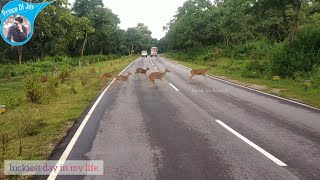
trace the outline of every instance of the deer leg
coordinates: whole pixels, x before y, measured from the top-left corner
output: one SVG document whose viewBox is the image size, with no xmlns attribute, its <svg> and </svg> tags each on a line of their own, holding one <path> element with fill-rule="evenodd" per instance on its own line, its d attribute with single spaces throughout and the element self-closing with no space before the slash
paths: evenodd
<svg viewBox="0 0 320 180">
<path fill-rule="evenodd" d="M 114 85 L 115 88 L 117 88 L 119 84 L 119 81 L 117 80 L 115 80 Z"/>
<path fill-rule="evenodd" d="M 203 75 L 204 78 L 206 82 L 208 81 L 206 75 Z"/>
<path fill-rule="evenodd" d="M 195 75 L 192 74 L 189 78 L 189 83 L 193 82 L 192 81 L 192 77 Z"/>
<path fill-rule="evenodd" d="M 154 81 L 153 79 L 152 83 L 153 83 L 156 88 L 157 86 Z"/>
<path fill-rule="evenodd" d="M 149 78 L 148 85 L 150 89 L 151 87 L 151 80 Z"/>
<path fill-rule="evenodd" d="M 136 72 L 135 75 L 138 76 L 139 79 L 141 79 L 138 72 Z"/>
<path fill-rule="evenodd" d="M 133 87 L 131 83 L 128 81 L 127 81 L 130 86 Z"/>
</svg>

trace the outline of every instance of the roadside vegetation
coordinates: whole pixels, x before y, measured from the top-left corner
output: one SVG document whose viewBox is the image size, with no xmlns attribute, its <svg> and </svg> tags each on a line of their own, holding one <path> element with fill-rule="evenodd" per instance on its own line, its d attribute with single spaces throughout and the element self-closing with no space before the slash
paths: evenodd
<svg viewBox="0 0 320 180">
<path fill-rule="evenodd" d="M 236 0 L 220 1 L 211 2 L 206 0 L 189 0 L 179 8 L 173 20 L 169 22 L 166 28 L 168 32 L 164 38 L 160 40 L 160 49 L 166 52 L 166 56 L 192 68 L 201 68 L 210 67 L 211 74 L 234 80 L 263 91 L 304 102 L 315 106 L 320 107 L 320 8 L 320 2 L 315 0 L 306 0 L 282 1 L 264 0 L 256 1 L 246 0 L 240 1 Z"/>
<path fill-rule="evenodd" d="M 55 146 L 65 135 L 70 127 L 81 118 L 83 112 L 94 99 L 97 94 L 123 69 L 131 62 L 138 57 L 136 56 L 118 58 L 110 56 L 88 56 L 83 58 L 90 62 L 79 67 L 77 59 L 57 56 L 38 62 L 29 62 L 23 65 L 17 66 L 12 66 L 12 71 L 10 71 L 13 75 L 10 79 L 0 78 L 0 103 L 7 105 L 7 111 L 0 116 L 0 169 L 3 165 L 3 161 L 7 159 L 40 160 L 48 157 Z M 110 73 L 113 77 L 101 78 L 105 73 Z M 4 65 L 0 71 L 2 72 L 11 65 Z M 23 74 L 27 69 L 28 75 Z"/>
</svg>

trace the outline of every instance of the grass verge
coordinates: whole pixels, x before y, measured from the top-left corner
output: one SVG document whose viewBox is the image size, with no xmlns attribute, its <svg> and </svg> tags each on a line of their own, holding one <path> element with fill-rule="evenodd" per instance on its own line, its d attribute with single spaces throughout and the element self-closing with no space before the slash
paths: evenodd
<svg viewBox="0 0 320 180">
<path fill-rule="evenodd" d="M 273 80 L 273 78 L 268 75 L 255 75 L 255 72 L 248 72 L 245 69 L 248 63 L 252 62 L 252 60 L 234 60 L 226 58 L 221 58 L 214 61 L 211 61 L 204 63 L 203 62 L 199 63 L 195 61 L 189 61 L 174 59 L 170 59 L 177 63 L 181 64 L 190 68 L 210 68 L 209 73 L 211 75 L 252 88 L 275 95 L 286 98 L 301 102 L 315 107 L 320 108 L 320 89 L 308 86 L 304 80 L 299 81 L 297 80 L 287 79 Z M 168 55 L 163 56 L 169 59 L 172 57 Z"/>
</svg>

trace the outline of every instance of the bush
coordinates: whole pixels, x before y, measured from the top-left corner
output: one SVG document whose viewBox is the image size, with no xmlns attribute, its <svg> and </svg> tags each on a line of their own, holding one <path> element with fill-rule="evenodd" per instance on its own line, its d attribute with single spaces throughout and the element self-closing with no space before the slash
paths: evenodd
<svg viewBox="0 0 320 180">
<path fill-rule="evenodd" d="M 59 84 L 59 79 L 57 77 L 53 77 L 53 76 L 49 78 L 48 82 L 46 87 L 48 92 L 54 95 L 56 95 L 56 88 L 57 88 Z"/>
<path fill-rule="evenodd" d="M 320 88 L 320 67 L 317 67 L 313 72 L 311 78 L 311 83 L 313 87 Z"/>
<path fill-rule="evenodd" d="M 25 81 L 24 89 L 26 93 L 26 97 L 29 102 L 36 103 L 41 103 L 41 101 L 44 95 L 44 91 L 45 92 L 43 88 L 38 80 L 39 79 L 34 76 Z"/>
<path fill-rule="evenodd" d="M 63 83 L 69 79 L 71 75 L 72 70 L 68 68 L 64 68 L 60 73 L 59 72 L 58 79 L 60 79 L 61 83 Z"/>
<path fill-rule="evenodd" d="M 280 75 L 283 77 L 294 77 L 295 72 L 307 73 L 313 70 L 313 67 L 320 65 L 320 24 L 313 25 L 313 24 L 304 27 L 300 29 L 297 35 L 296 40 L 290 43 L 285 43 L 276 49 L 275 49 L 274 53 L 272 57 L 272 70 L 274 74 Z"/>
<path fill-rule="evenodd" d="M 269 65 L 267 61 L 255 60 L 254 60 L 246 63 L 244 68 L 242 70 L 242 76 L 251 78 L 255 78 L 260 77 L 264 75 L 268 75 Z"/>
<path fill-rule="evenodd" d="M 5 104 L 8 109 L 13 109 L 19 106 L 22 102 L 22 98 L 18 97 L 16 97 L 6 96 L 5 99 Z"/>
</svg>

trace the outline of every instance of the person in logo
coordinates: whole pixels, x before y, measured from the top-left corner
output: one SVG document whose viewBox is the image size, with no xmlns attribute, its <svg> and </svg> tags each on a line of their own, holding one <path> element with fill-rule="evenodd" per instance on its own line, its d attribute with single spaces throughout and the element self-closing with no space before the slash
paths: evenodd
<svg viewBox="0 0 320 180">
<path fill-rule="evenodd" d="M 23 23 L 23 17 L 16 17 L 14 23 L 14 25 L 9 28 L 9 31 L 7 37 L 8 40 L 16 42 L 22 42 L 26 40 L 28 35 L 27 34 L 27 28 L 21 24 Z"/>
</svg>

